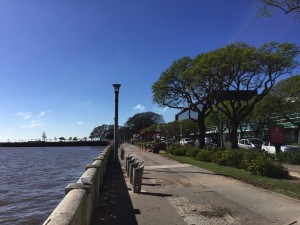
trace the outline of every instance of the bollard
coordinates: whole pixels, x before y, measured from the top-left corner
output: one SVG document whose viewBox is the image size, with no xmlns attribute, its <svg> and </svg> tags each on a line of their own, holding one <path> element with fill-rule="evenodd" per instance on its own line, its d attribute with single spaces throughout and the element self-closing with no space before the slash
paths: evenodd
<svg viewBox="0 0 300 225">
<path fill-rule="evenodd" d="M 127 174 L 128 172 L 129 160 L 133 158 L 133 154 L 131 152 L 126 158 L 126 165 L 125 166 Z"/>
<path fill-rule="evenodd" d="M 132 162 L 133 163 L 135 160 L 134 156 L 133 158 L 129 159 L 128 161 L 127 172 L 126 170 L 128 178 L 129 176 L 130 172 L 129 174 L 130 170 L 130 166 Z"/>
<path fill-rule="evenodd" d="M 125 152 L 124 148 L 121 148 L 121 160 L 124 160 L 124 156 Z"/>
<path fill-rule="evenodd" d="M 129 175 L 130 183 L 133 184 L 133 170 L 138 167 L 139 163 L 140 162 L 135 162 L 137 161 L 134 162 L 130 164 L 130 168 Z"/>
<path fill-rule="evenodd" d="M 130 179 L 130 173 L 132 168 L 132 164 L 136 163 L 137 160 L 134 158 L 130 160 L 129 159 L 128 168 L 127 175 Z"/>
<path fill-rule="evenodd" d="M 143 171 L 144 167 L 143 163 L 140 163 L 138 167 L 133 169 L 133 193 L 140 193 L 141 191 L 142 182 L 143 176 Z"/>
</svg>

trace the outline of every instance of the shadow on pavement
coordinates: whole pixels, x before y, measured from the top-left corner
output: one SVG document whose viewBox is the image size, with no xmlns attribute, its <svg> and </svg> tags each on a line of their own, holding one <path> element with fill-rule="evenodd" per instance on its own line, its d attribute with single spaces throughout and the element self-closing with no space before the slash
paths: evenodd
<svg viewBox="0 0 300 225">
<path fill-rule="evenodd" d="M 110 224 L 119 225 L 138 225 L 135 215 L 140 213 L 140 209 L 134 209 L 131 201 L 123 174 L 121 168 L 112 168 L 112 166 L 109 166 L 105 182 L 104 190 L 102 190 L 100 198 L 99 209 L 95 211 L 92 221 L 91 225 L 112 225 Z"/>
<path fill-rule="evenodd" d="M 164 197 L 170 197 L 174 195 L 170 194 L 164 194 L 160 193 L 146 192 L 142 192 L 138 194 L 145 195 L 153 196 Z"/>
</svg>

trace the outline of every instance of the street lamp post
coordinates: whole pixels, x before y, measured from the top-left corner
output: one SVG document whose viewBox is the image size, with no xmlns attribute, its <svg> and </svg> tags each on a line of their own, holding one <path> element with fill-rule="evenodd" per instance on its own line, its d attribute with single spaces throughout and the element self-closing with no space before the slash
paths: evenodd
<svg viewBox="0 0 300 225">
<path fill-rule="evenodd" d="M 115 93 L 115 114 L 114 121 L 115 119 L 114 128 L 114 162 L 115 166 L 117 166 L 118 156 L 118 124 L 118 100 L 119 90 L 121 85 L 119 84 L 113 84 L 114 89 Z"/>
</svg>

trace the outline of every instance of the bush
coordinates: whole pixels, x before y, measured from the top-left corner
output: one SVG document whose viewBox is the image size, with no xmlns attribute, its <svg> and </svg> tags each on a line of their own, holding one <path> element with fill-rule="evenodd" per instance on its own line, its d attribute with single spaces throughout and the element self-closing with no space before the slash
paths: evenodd
<svg viewBox="0 0 300 225">
<path fill-rule="evenodd" d="M 245 152 L 244 152 L 241 164 L 241 168 L 242 168 L 248 171 L 252 171 L 255 170 L 251 167 L 253 167 L 253 161 L 257 159 L 261 153 L 262 154 L 264 153 L 258 152 L 259 151 L 248 149 L 250 150 L 245 150 Z"/>
<path fill-rule="evenodd" d="M 251 166 L 248 167 L 247 170 L 252 173 L 255 174 L 262 176 L 266 176 L 276 178 L 287 178 L 289 175 L 288 171 L 279 163 L 275 161 L 270 157 L 269 157 L 266 155 L 262 154 L 254 160 L 252 161 Z"/>
<path fill-rule="evenodd" d="M 169 154 L 173 155 L 173 152 L 177 149 L 181 148 L 181 146 L 176 144 L 173 144 L 169 146 L 166 152 Z"/>
<path fill-rule="evenodd" d="M 177 148 L 173 151 L 173 155 L 178 156 L 185 156 L 186 152 L 186 148 Z"/>
<path fill-rule="evenodd" d="M 204 149 L 202 151 L 201 149 L 197 155 L 196 155 L 195 159 L 200 161 L 211 162 L 212 162 L 212 160 L 214 153 L 212 150 Z"/>
<path fill-rule="evenodd" d="M 279 161 L 284 163 L 295 164 L 300 165 L 300 151 L 292 151 L 290 152 L 280 152 L 278 155 L 278 159 Z"/>
<path fill-rule="evenodd" d="M 234 149 L 228 149 L 226 150 L 217 152 L 214 157 L 214 162 L 215 162 L 221 165 L 234 167 L 238 168 L 242 168 L 241 165 L 242 160 L 244 152 L 242 150 Z"/>
<path fill-rule="evenodd" d="M 195 158 L 199 152 L 199 149 L 195 147 L 189 147 L 188 149 L 187 147 L 186 156 L 188 157 Z"/>
<path fill-rule="evenodd" d="M 214 162 L 220 165 L 234 167 L 244 169 L 254 174 L 276 178 L 287 178 L 289 175 L 287 170 L 283 167 L 281 163 L 275 161 L 274 157 L 264 152 L 259 152 L 255 150 L 251 150 L 229 149 L 222 150 L 206 149 L 200 150 L 196 148 L 191 146 L 172 145 L 168 148 L 167 152 L 176 156 L 186 156 L 194 158 L 200 161 L 210 162 Z M 292 152 L 295 154 L 290 154 L 284 153 L 280 154 L 282 159 L 287 160 L 292 158 L 298 160 L 300 156 L 300 152 Z"/>
</svg>

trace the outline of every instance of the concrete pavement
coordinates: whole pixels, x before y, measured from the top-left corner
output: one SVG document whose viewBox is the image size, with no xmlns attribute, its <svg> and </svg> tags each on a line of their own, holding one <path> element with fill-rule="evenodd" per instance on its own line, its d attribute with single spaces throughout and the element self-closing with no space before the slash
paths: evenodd
<svg viewBox="0 0 300 225">
<path fill-rule="evenodd" d="M 125 156 L 131 153 L 135 154 L 139 161 L 144 161 L 145 167 L 141 194 L 132 193 L 132 187 L 125 173 L 119 175 L 119 179 L 123 178 L 123 184 L 117 184 L 114 189 L 110 187 L 106 190 L 114 191 L 113 193 L 117 202 L 114 206 L 102 207 L 94 220 L 94 224 L 113 224 L 117 225 L 121 224 L 160 225 L 172 224 L 176 225 L 197 224 L 230 224 L 234 225 L 267 224 L 300 224 L 300 201 L 246 184 L 242 182 L 223 176 L 215 174 L 206 170 L 172 160 L 150 152 L 146 152 L 133 145 L 123 144 L 122 146 L 125 150 Z M 105 214 L 105 208 L 113 210 Z M 125 160 L 120 163 L 124 166 Z M 120 182 L 117 178 L 114 182 Z"/>
</svg>

